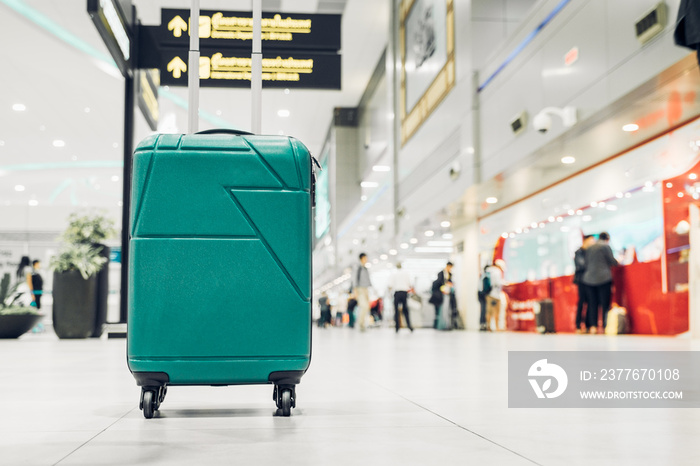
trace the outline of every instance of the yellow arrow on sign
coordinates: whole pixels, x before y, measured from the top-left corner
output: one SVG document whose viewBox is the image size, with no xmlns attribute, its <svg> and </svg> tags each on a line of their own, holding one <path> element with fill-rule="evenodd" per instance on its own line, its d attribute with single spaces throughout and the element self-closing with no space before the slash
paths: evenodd
<svg viewBox="0 0 700 466">
<path fill-rule="evenodd" d="M 178 56 L 177 56 L 168 63 L 167 67 L 167 71 L 172 72 L 174 79 L 179 79 L 182 75 L 182 73 L 187 71 L 187 66 L 185 62 Z"/>
<path fill-rule="evenodd" d="M 174 37 L 181 37 L 183 31 L 187 31 L 188 25 L 179 15 L 173 18 L 168 24 L 168 30 L 173 31 Z"/>
</svg>

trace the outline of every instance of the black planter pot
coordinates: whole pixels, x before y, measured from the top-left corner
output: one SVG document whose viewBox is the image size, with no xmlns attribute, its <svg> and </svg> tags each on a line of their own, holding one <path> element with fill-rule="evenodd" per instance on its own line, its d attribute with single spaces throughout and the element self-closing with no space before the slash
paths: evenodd
<svg viewBox="0 0 700 466">
<path fill-rule="evenodd" d="M 95 247 L 101 247 L 100 256 L 106 258 L 107 262 L 97 274 L 96 312 L 95 325 L 91 337 L 99 338 L 103 333 L 107 318 L 109 286 L 109 268 L 110 248 L 102 244 L 95 244 Z"/>
<path fill-rule="evenodd" d="M 0 338 L 3 339 L 17 338 L 19 337 L 34 327 L 44 315 L 28 314 L 9 314 L 7 315 L 0 315 Z"/>
<path fill-rule="evenodd" d="M 92 276 L 86 281 L 78 271 L 61 272 L 54 272 L 53 281 L 53 324 L 56 335 L 60 338 L 86 338 L 91 336 L 95 329 L 97 309 L 97 276 Z"/>
</svg>

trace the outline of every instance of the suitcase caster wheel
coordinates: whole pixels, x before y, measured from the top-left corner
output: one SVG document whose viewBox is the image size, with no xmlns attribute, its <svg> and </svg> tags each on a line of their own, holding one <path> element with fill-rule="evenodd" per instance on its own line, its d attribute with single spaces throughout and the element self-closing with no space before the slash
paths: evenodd
<svg viewBox="0 0 700 466">
<path fill-rule="evenodd" d="M 158 402 L 155 396 L 155 392 L 150 390 L 143 393 L 143 400 L 142 404 L 143 410 L 143 414 L 146 419 L 150 419 L 153 418 L 154 413 L 157 408 L 156 406 Z"/>
<path fill-rule="evenodd" d="M 281 402 L 280 401 L 281 406 L 280 407 L 282 411 L 282 416 L 289 417 L 291 413 L 292 403 L 291 390 L 286 389 L 282 391 Z"/>
</svg>

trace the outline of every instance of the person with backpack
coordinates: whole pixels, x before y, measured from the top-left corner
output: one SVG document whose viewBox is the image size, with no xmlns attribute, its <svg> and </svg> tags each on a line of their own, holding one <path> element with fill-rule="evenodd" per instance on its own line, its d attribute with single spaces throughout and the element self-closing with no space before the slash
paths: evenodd
<svg viewBox="0 0 700 466">
<path fill-rule="evenodd" d="M 490 275 L 488 271 L 489 266 L 485 265 L 483 270 L 480 276 L 478 291 L 478 298 L 480 305 L 480 331 L 487 331 L 486 316 L 486 296 L 490 293 L 492 286 L 491 287 Z"/>
<path fill-rule="evenodd" d="M 502 259 L 498 259 L 490 266 L 486 267 L 484 276 L 488 276 L 488 283 L 482 283 L 482 287 L 490 286 L 490 290 L 485 294 L 486 298 L 486 330 L 491 332 L 494 328 L 497 330 L 503 330 L 499 325 L 499 319 L 501 304 L 501 296 L 504 277 L 505 263 Z M 492 321 L 495 322 L 492 328 Z"/>
</svg>

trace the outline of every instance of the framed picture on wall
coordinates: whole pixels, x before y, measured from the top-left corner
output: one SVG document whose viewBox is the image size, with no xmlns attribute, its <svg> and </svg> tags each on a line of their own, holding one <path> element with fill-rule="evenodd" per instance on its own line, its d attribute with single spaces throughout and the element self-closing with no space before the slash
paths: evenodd
<svg viewBox="0 0 700 466">
<path fill-rule="evenodd" d="M 453 0 L 402 0 L 400 15 L 400 34 L 402 69 L 401 76 L 401 104 L 402 144 L 405 144 L 454 86 L 455 81 L 454 28 L 454 13 Z"/>
</svg>

